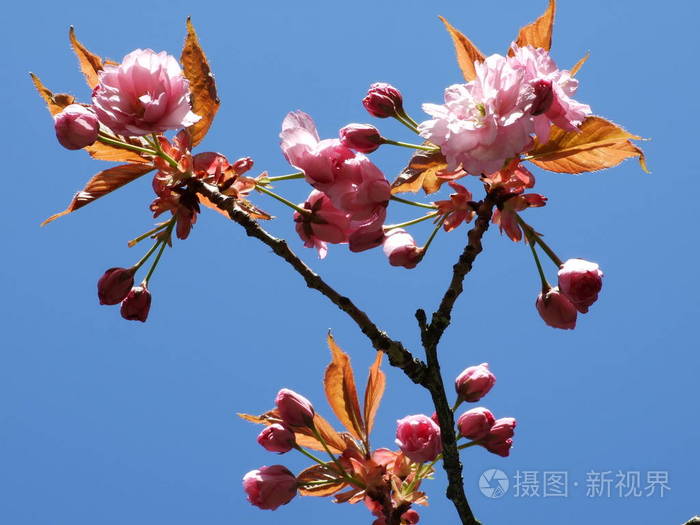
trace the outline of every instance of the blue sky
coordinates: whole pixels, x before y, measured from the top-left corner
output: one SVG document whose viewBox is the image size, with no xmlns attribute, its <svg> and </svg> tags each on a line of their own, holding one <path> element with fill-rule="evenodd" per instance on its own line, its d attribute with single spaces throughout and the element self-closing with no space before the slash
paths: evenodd
<svg viewBox="0 0 700 525">
<path fill-rule="evenodd" d="M 291 172 L 278 147 L 279 126 L 287 111 L 301 108 L 315 117 L 322 137 L 331 137 L 348 122 L 374 122 L 390 139 L 412 140 L 397 123 L 372 120 L 359 103 L 369 83 L 387 80 L 402 89 L 409 113 L 421 120 L 420 103 L 441 101 L 443 88 L 460 80 L 451 43 L 436 15 L 443 15 L 487 53 L 503 52 L 520 27 L 543 12 L 546 2 L 393 2 L 215 3 L 154 0 L 146 3 L 14 3 L 5 7 L 2 64 L 5 158 L 4 261 L 0 268 L 0 522 L 15 525 L 303 523 L 370 524 L 366 508 L 301 497 L 272 513 L 247 504 L 239 483 L 244 473 L 263 464 L 283 463 L 298 471 L 307 465 L 300 456 L 272 457 L 255 443 L 258 428 L 235 417 L 241 411 L 256 413 L 270 408 L 279 387 L 303 392 L 328 417 L 320 377 L 329 357 L 323 338 L 330 327 L 363 377 L 374 353 L 355 326 L 233 223 L 205 210 L 189 239 L 167 252 L 152 282 L 153 306 L 147 324 L 122 321 L 116 308 L 98 306 L 94 284 L 105 268 L 130 264 L 142 254 L 125 242 L 149 228 L 151 191 L 146 179 L 41 229 L 39 222 L 64 207 L 83 182 L 106 165 L 58 146 L 51 123 L 26 74 L 33 70 L 55 91 L 69 91 L 85 101 L 90 96 L 67 44 L 68 26 L 74 24 L 79 38 L 96 53 L 117 59 L 137 47 L 180 53 L 186 15 L 191 15 L 216 75 L 222 106 L 212 131 L 199 150 L 254 157 L 257 168 L 278 175 Z M 538 317 L 533 305 L 539 284 L 528 249 L 490 230 L 440 351 L 447 382 L 467 366 L 488 360 L 499 381 L 483 403 L 498 415 L 518 418 L 516 445 L 506 460 L 473 448 L 463 454 L 467 492 L 477 515 L 485 524 L 526 523 L 681 523 L 698 512 L 697 327 L 699 278 L 695 197 L 700 189 L 695 162 L 698 76 L 691 39 L 700 10 L 695 2 L 561 1 L 555 26 L 553 56 L 563 68 L 590 51 L 577 98 L 600 114 L 653 141 L 643 143 L 652 174 L 646 176 L 633 161 L 602 173 L 574 176 L 537 172 L 537 190 L 549 197 L 548 206 L 525 213 L 562 258 L 582 257 L 599 262 L 606 275 L 601 299 L 570 333 L 547 328 Z M 434 308 L 448 282 L 451 266 L 463 247 L 466 229 L 437 237 L 426 260 L 414 271 L 389 267 L 380 249 L 352 256 L 345 247 L 333 247 L 323 263 L 295 237 L 289 212 L 261 195 L 254 201 L 280 218 L 269 225 L 342 292 L 346 291 L 386 330 L 420 355 L 413 313 L 417 307 Z M 387 367 L 389 386 L 378 416 L 374 444 L 392 447 L 396 418 L 431 411 L 428 395 Z M 633 496 L 586 497 L 587 474 L 640 472 L 642 486 L 650 472 L 667 472 L 670 490 L 663 496 Z M 569 497 L 517 497 L 512 484 L 522 472 L 567 472 Z M 426 485 L 432 504 L 421 512 L 424 523 L 456 523 L 455 513 L 443 496 L 443 472 Z M 498 500 L 485 497 L 478 489 L 479 475 L 492 467 L 506 472 L 511 490 Z M 406 162 L 407 151 L 385 150 L 372 157 L 391 179 Z M 299 202 L 309 190 L 302 181 L 277 188 Z M 392 210 L 395 220 L 412 217 L 410 210 Z M 428 228 L 416 227 L 416 236 L 424 239 Z"/>
</svg>

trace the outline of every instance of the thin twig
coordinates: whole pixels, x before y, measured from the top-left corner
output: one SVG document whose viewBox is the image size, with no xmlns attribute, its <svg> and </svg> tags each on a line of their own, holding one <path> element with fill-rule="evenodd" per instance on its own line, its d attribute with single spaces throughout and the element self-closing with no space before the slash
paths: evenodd
<svg viewBox="0 0 700 525">
<path fill-rule="evenodd" d="M 214 187 L 195 178 L 190 178 L 187 183 L 193 191 L 204 196 L 220 209 L 228 214 L 230 218 L 244 228 L 248 236 L 256 238 L 271 248 L 274 253 L 286 261 L 298 273 L 304 278 L 308 287 L 317 290 L 348 315 L 368 338 L 375 349 L 383 351 L 388 357 L 390 364 L 401 369 L 414 383 L 423 384 L 426 376 L 426 365 L 420 360 L 416 358 L 398 341 L 392 339 L 372 322 L 367 315 L 348 298 L 342 295 L 329 285 L 294 253 L 283 239 L 279 239 L 271 235 L 246 213 L 237 207 L 235 199 L 222 194 Z"/>
</svg>

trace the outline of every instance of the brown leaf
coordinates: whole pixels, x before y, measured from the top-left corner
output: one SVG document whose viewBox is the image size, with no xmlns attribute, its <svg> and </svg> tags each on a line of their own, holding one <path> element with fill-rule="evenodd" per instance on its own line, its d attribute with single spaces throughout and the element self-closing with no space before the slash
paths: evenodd
<svg viewBox="0 0 700 525">
<path fill-rule="evenodd" d="M 445 157 L 438 149 L 434 151 L 417 151 L 412 157 L 407 167 L 402 170 L 402 171 L 392 184 L 391 191 L 392 194 L 407 192 L 416 192 L 421 188 L 428 194 L 437 192 L 440 188 L 444 181 L 436 175 L 447 170 L 447 163 Z"/>
<path fill-rule="evenodd" d="M 273 217 L 264 211 L 258 208 L 248 201 L 239 199 L 236 203 L 238 207 L 247 213 L 251 217 L 255 219 L 267 220 L 271 220 Z M 198 194 L 199 202 L 206 207 L 216 211 L 228 219 L 230 218 L 227 212 L 219 208 L 205 196 Z"/>
<path fill-rule="evenodd" d="M 299 493 L 304 496 L 309 496 L 322 497 L 329 496 L 341 490 L 347 486 L 346 482 L 338 478 L 338 474 L 328 468 L 318 465 L 314 465 L 299 473 L 296 478 L 298 483 L 302 485 L 306 483 L 333 481 L 333 483 L 324 484 L 316 486 L 303 487 L 299 486 Z"/>
<path fill-rule="evenodd" d="M 330 333 L 327 337 L 327 342 L 332 354 L 332 361 L 326 369 L 324 381 L 324 388 L 328 402 L 337 417 L 350 433 L 358 439 L 363 439 L 365 435 L 362 417 L 360 412 L 358 396 L 349 356 L 338 347 Z"/>
<path fill-rule="evenodd" d="M 588 52 L 571 68 L 570 73 L 572 77 L 575 76 L 584 64 L 589 58 L 590 56 L 590 52 Z"/>
<path fill-rule="evenodd" d="M 440 20 L 443 22 L 453 41 L 457 56 L 457 61 L 465 80 L 470 81 L 476 78 L 476 71 L 474 65 L 474 61 L 483 62 L 485 58 L 483 54 L 468 38 L 450 24 L 444 17 L 440 16 Z"/>
<path fill-rule="evenodd" d="M 203 140 L 211 125 L 220 105 L 214 78 L 189 16 L 187 22 L 187 34 L 182 52 L 181 59 L 185 77 L 189 80 L 191 96 L 192 111 L 203 118 L 189 128 L 192 138 L 192 145 L 196 146 Z"/>
<path fill-rule="evenodd" d="M 517 47 L 524 47 L 529 45 L 535 48 L 542 48 L 546 50 L 550 50 L 552 42 L 552 33 L 556 8 L 556 0 L 549 0 L 549 5 L 544 13 L 536 20 L 532 23 L 520 29 L 516 43 Z M 508 55 L 513 55 L 512 49 L 509 49 Z"/>
<path fill-rule="evenodd" d="M 103 62 L 101 57 L 90 52 L 82 43 L 77 40 L 73 26 L 71 26 L 69 30 L 69 38 L 73 49 L 79 61 L 80 67 L 85 77 L 88 86 L 92 89 L 98 84 L 99 80 L 98 74 L 103 68 Z"/>
<path fill-rule="evenodd" d="M 51 216 L 40 224 L 43 226 L 62 216 L 66 215 L 123 186 L 149 172 L 153 170 L 153 166 L 140 164 L 127 164 L 114 167 L 100 172 L 91 178 L 82 190 L 75 195 L 66 210 Z"/>
<path fill-rule="evenodd" d="M 553 126 L 549 142 L 543 145 L 538 145 L 524 157 L 543 169 L 559 173 L 579 173 L 595 171 L 615 166 L 628 158 L 637 157 L 643 170 L 648 173 L 643 151 L 630 141 L 642 138 L 632 134 L 608 120 L 595 116 L 590 116 L 584 121 L 578 132 L 567 132 Z"/>
<path fill-rule="evenodd" d="M 75 98 L 68 94 L 63 93 L 55 94 L 45 87 L 39 78 L 39 77 L 32 73 L 29 73 L 35 86 L 40 95 L 44 100 L 51 115 L 55 115 L 63 110 L 67 106 L 75 102 Z"/>
<path fill-rule="evenodd" d="M 370 368 L 364 399 L 364 419 L 368 436 L 371 432 L 376 414 L 384 393 L 386 381 L 386 376 L 380 368 L 383 355 L 383 352 L 378 351 L 374 362 Z"/>
</svg>

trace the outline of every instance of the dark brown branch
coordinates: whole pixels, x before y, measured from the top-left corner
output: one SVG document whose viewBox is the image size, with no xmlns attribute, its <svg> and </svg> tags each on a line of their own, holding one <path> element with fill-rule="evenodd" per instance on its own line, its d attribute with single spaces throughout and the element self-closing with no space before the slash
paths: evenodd
<svg viewBox="0 0 700 525">
<path fill-rule="evenodd" d="M 462 475 L 462 469 L 455 431 L 454 415 L 448 401 L 442 377 L 437 352 L 438 345 L 445 330 L 450 324 L 452 310 L 457 299 L 463 290 L 463 280 L 472 267 L 474 260 L 482 250 L 481 240 L 489 225 L 496 200 L 495 195 L 487 194 L 485 198 L 479 205 L 474 227 L 468 232 L 468 242 L 458 261 L 454 266 L 452 279 L 437 310 L 432 317 L 431 323 L 427 325 L 427 318 L 424 310 L 417 310 L 416 315 L 421 333 L 421 340 L 426 352 L 428 371 L 428 381 L 424 385 L 430 392 L 441 429 L 443 448 L 443 466 L 448 478 L 447 498 L 453 502 L 463 525 L 476 525 L 480 523 L 475 517 L 470 507 L 465 493 Z"/>
<path fill-rule="evenodd" d="M 399 342 L 392 339 L 375 325 L 364 312 L 355 305 L 349 298 L 342 295 L 329 285 L 294 253 L 283 239 L 279 239 L 271 235 L 246 213 L 237 207 L 235 199 L 222 194 L 214 187 L 195 178 L 189 178 L 188 183 L 191 190 L 204 196 L 220 209 L 228 214 L 230 218 L 244 228 L 248 236 L 256 238 L 271 248 L 274 253 L 286 261 L 298 273 L 303 277 L 308 287 L 317 290 L 348 315 L 358 326 L 371 342 L 375 349 L 383 351 L 388 357 L 390 364 L 401 369 L 416 384 L 425 384 L 427 368 L 423 362 L 416 358 Z"/>
</svg>

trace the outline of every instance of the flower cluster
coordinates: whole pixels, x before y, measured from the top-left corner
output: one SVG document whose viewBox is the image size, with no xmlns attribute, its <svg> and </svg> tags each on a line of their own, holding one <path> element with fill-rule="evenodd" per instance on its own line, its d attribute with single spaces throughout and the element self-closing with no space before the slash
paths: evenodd
<svg viewBox="0 0 700 525">
<path fill-rule="evenodd" d="M 559 70 L 546 50 L 530 46 L 520 47 L 512 45 L 512 56 L 491 55 L 482 62 L 475 62 L 476 78 L 467 84 L 455 84 L 445 90 L 444 105 L 424 104 L 422 109 L 434 118 L 421 123 L 418 129 L 423 137 L 440 147 L 447 160 L 449 170 L 464 169 L 468 174 L 487 175 L 500 171 L 509 160 L 527 151 L 534 145 L 532 134 L 536 134 L 540 142 L 547 142 L 552 124 L 568 131 L 575 131 L 591 112 L 589 106 L 577 102 L 571 98 L 577 90 L 578 83 L 568 71 Z"/>
</svg>

